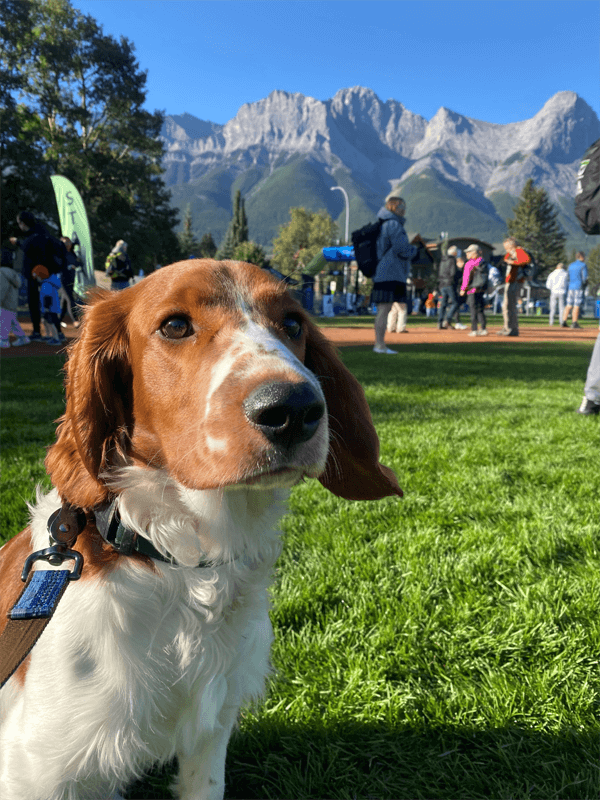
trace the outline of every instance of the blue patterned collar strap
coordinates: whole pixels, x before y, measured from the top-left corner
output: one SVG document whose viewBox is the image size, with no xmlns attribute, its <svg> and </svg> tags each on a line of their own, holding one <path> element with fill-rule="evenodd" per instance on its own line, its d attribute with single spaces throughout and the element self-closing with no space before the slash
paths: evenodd
<svg viewBox="0 0 600 800">
<path fill-rule="evenodd" d="M 71 570 L 38 570 L 32 573 L 23 592 L 9 614 L 11 620 L 24 620 L 51 617 L 70 579 Z"/>
</svg>

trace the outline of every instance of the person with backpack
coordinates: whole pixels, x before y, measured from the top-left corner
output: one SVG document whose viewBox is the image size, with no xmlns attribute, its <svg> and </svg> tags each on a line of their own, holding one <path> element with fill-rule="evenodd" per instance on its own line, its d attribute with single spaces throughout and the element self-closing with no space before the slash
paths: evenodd
<svg viewBox="0 0 600 800">
<path fill-rule="evenodd" d="M 585 287 L 587 283 L 588 276 L 587 267 L 585 263 L 585 255 L 582 251 L 576 253 L 576 260 L 567 267 L 568 278 L 567 297 L 564 312 L 561 323 L 561 327 L 566 328 L 569 315 L 572 311 L 572 321 L 571 328 L 576 329 L 580 329 L 581 327 L 578 322 L 581 306 L 583 303 Z"/>
<path fill-rule="evenodd" d="M 127 243 L 122 240 L 118 240 L 106 259 L 105 266 L 105 271 L 111 280 L 111 290 L 118 291 L 129 287 L 129 281 L 134 277 L 130 259 L 127 253 Z"/>
<path fill-rule="evenodd" d="M 460 296 L 467 296 L 471 320 L 471 331 L 468 336 L 487 336 L 485 310 L 485 295 L 488 283 L 489 265 L 485 262 L 481 248 L 475 244 L 471 244 L 465 252 L 467 259 L 463 272 Z"/>
<path fill-rule="evenodd" d="M 513 237 L 507 237 L 503 243 L 505 251 L 504 261 L 506 265 L 505 290 L 502 307 L 503 315 L 503 328 L 498 331 L 498 335 L 518 337 L 519 333 L 518 314 L 517 306 L 520 289 L 525 280 L 525 271 L 531 262 L 531 256 L 521 247 Z"/>
<path fill-rule="evenodd" d="M 388 315 L 394 303 L 406 303 L 406 286 L 412 259 L 417 253 L 417 248 L 409 243 L 404 227 L 406 208 L 405 202 L 395 190 L 386 197 L 384 206 L 378 211 L 378 219 L 381 224 L 379 235 L 377 239 L 377 267 L 373 278 L 374 282 L 370 301 L 378 306 L 375 322 L 375 333 L 376 341 L 374 352 L 380 354 L 396 354 L 397 351 L 388 348 L 384 342 Z"/>
</svg>

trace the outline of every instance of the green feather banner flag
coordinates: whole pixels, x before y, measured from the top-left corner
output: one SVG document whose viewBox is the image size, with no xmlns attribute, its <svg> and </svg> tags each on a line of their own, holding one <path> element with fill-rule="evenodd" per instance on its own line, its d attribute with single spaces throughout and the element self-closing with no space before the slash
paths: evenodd
<svg viewBox="0 0 600 800">
<path fill-rule="evenodd" d="M 85 300 L 87 290 L 96 284 L 94 272 L 92 244 L 89 224 L 84 204 L 79 192 L 70 180 L 60 175 L 52 175 L 51 179 L 55 194 L 60 219 L 62 235 L 71 239 L 74 245 L 74 249 L 83 266 L 76 269 L 74 288 L 74 293 L 80 300 Z"/>
</svg>

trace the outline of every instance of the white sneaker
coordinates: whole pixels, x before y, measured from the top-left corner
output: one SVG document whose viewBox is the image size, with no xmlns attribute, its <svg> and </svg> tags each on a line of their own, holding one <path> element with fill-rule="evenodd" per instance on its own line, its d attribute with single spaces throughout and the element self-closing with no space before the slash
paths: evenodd
<svg viewBox="0 0 600 800">
<path fill-rule="evenodd" d="M 457 323 L 453 326 L 458 330 L 466 330 L 467 328 L 467 326 L 461 323 Z"/>
<path fill-rule="evenodd" d="M 468 336 L 473 337 L 478 335 L 478 331 L 471 330 L 468 334 Z"/>
<path fill-rule="evenodd" d="M 3 348 L 8 348 L 10 347 L 10 343 L 8 339 L 1 339 L 0 342 L 0 347 Z"/>
<path fill-rule="evenodd" d="M 382 348 L 378 348 L 380 347 L 376 346 L 372 349 L 375 353 L 384 354 L 397 354 L 397 351 L 390 349 L 385 346 Z"/>
<path fill-rule="evenodd" d="M 488 334 L 488 333 L 487 329 L 482 329 L 477 332 L 478 337 L 479 336 L 487 336 Z"/>
<path fill-rule="evenodd" d="M 12 345 L 16 347 L 26 345 L 30 343 L 30 341 L 29 337 L 25 336 L 21 336 L 16 339 Z"/>
</svg>

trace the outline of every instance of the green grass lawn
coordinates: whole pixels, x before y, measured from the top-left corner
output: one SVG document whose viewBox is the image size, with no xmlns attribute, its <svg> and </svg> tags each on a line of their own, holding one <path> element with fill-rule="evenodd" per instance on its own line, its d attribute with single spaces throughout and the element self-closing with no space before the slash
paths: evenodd
<svg viewBox="0 0 600 800">
<path fill-rule="evenodd" d="M 382 444 L 382 461 L 396 470 L 406 498 L 359 504 L 335 499 L 314 480 L 295 488 L 284 527 L 284 549 L 273 584 L 274 673 L 265 702 L 244 712 L 230 746 L 227 765 L 227 798 L 535 798 L 578 799 L 599 797 L 600 524 L 598 519 L 600 419 L 577 415 L 592 344 L 489 342 L 399 346 L 399 358 L 375 359 L 369 347 L 343 348 L 342 359 L 364 384 Z M 25 500 L 33 500 L 35 482 L 45 483 L 42 460 L 62 407 L 58 357 L 6 360 L 2 366 L 2 533 L 6 539 L 26 524 Z M 165 775 L 156 775 L 130 789 L 130 798 L 168 797 Z"/>
</svg>

